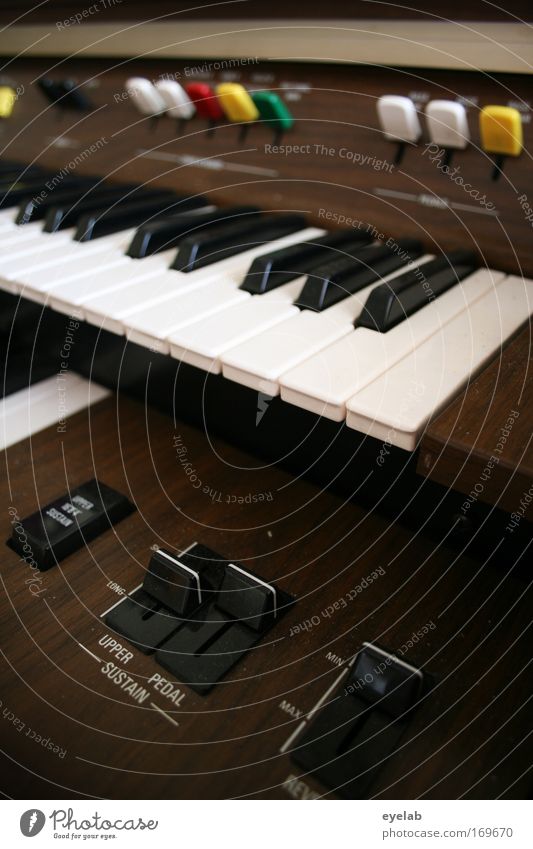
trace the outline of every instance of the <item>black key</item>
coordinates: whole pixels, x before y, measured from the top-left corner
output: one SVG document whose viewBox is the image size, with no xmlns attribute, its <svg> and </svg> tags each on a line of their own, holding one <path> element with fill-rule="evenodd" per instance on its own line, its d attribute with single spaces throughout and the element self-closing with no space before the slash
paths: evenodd
<svg viewBox="0 0 533 849">
<path fill-rule="evenodd" d="M 84 215 L 78 219 L 76 232 L 73 238 L 78 241 L 85 242 L 139 225 L 155 216 L 170 212 L 174 210 L 179 199 L 173 192 L 163 191 L 159 194 L 131 203 L 125 203 L 108 209 L 104 207 Z"/>
<path fill-rule="evenodd" d="M 339 258 L 316 268 L 307 278 L 301 292 L 294 302 L 298 307 L 315 311 L 323 311 L 393 271 L 422 254 L 423 248 L 421 241 L 410 239 L 401 239 L 389 245 L 367 246 L 353 252 L 352 256 Z"/>
<path fill-rule="evenodd" d="M 337 256 L 333 251 L 337 249 L 341 252 L 352 248 L 356 249 L 372 240 L 370 235 L 352 230 L 342 230 L 260 255 L 254 259 L 240 288 L 253 294 L 263 294 L 276 288 L 303 274 L 307 274 L 316 266 L 325 262 L 330 258 Z"/>
<path fill-rule="evenodd" d="M 38 165 L 26 165 L 25 163 L 8 160 L 0 160 L 0 180 L 4 179 L 4 175 L 9 175 L 14 174 L 19 176 L 22 172 L 26 176 L 34 174 L 40 174 L 44 173 L 45 169 Z"/>
<path fill-rule="evenodd" d="M 0 170 L 0 185 L 3 191 L 7 190 L 15 182 L 32 180 L 36 178 L 44 179 L 49 176 L 49 172 L 45 172 L 42 168 L 35 166 L 31 166 L 27 168 L 22 164 L 19 166 L 13 166 Z"/>
<path fill-rule="evenodd" d="M 107 208 L 115 208 L 122 204 L 129 204 L 142 199 L 149 199 L 155 195 L 161 194 L 161 190 L 154 190 L 148 191 L 140 187 L 118 185 L 109 187 L 101 192 L 91 193 L 88 197 L 77 203 L 68 202 L 50 207 L 46 214 L 43 228 L 43 232 L 53 232 L 77 225 L 78 219 L 87 214 L 94 211 L 102 211 Z"/>
<path fill-rule="evenodd" d="M 360 315 L 355 323 L 355 327 L 364 327 L 381 332 L 386 332 L 476 270 L 478 264 L 475 253 L 467 250 L 459 250 L 441 256 L 375 288 L 370 294 Z"/>
<path fill-rule="evenodd" d="M 249 221 L 242 221 L 229 225 L 210 227 L 196 236 L 188 237 L 181 242 L 176 258 L 170 268 L 188 272 L 204 267 L 257 246 L 306 228 L 305 216 L 294 214 L 275 217 L 263 216 L 258 218 L 254 217 Z"/>
<path fill-rule="evenodd" d="M 97 177 L 91 178 L 81 178 L 69 179 L 56 185 L 52 185 L 50 189 L 46 188 L 46 182 L 40 192 L 35 192 L 31 199 L 24 199 L 20 205 L 15 221 L 16 225 L 21 225 L 44 219 L 48 210 L 52 207 L 65 203 L 73 203 L 85 197 L 92 197 L 94 193 L 100 192 L 103 197 L 110 187 L 104 185 Z"/>
<path fill-rule="evenodd" d="M 135 234 L 126 254 L 133 258 L 142 258 L 177 246 L 184 237 L 190 235 L 207 226 L 214 225 L 218 222 L 225 223 L 230 219 L 247 215 L 259 214 L 260 210 L 256 207 L 248 206 L 232 207 L 222 210 L 218 209 L 204 212 L 199 212 L 191 215 L 183 214 L 172 215 L 160 220 L 150 222 L 140 227 Z M 202 205 L 208 203 L 207 199 L 201 197 Z"/>
<path fill-rule="evenodd" d="M 42 191 L 46 178 L 40 175 L 36 175 L 27 179 L 25 178 L 12 182 L 8 180 L 4 183 L 0 182 L 0 209 L 17 206 L 23 200 L 34 196 L 36 192 Z"/>
</svg>

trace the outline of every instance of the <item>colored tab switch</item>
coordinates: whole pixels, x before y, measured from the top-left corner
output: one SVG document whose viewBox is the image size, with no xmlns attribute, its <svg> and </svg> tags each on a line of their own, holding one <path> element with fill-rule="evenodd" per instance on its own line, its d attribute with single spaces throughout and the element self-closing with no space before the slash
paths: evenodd
<svg viewBox="0 0 533 849">
<path fill-rule="evenodd" d="M 4 86 L 0 86 L 0 118 L 9 118 L 12 114 L 16 98 L 16 91 L 10 86 Z"/>
<path fill-rule="evenodd" d="M 503 170 L 504 158 L 508 156 L 519 156 L 522 150 L 523 142 L 523 133 L 520 113 L 515 108 L 500 106 L 487 106 L 482 109 L 480 115 L 480 127 L 481 145 L 487 152 L 495 154 L 495 163 L 492 175 L 492 180 L 498 180 Z"/>
<path fill-rule="evenodd" d="M 223 110 L 230 121 L 236 123 L 256 121 L 259 117 L 259 111 L 247 90 L 242 85 L 235 83 L 221 83 L 216 88 L 216 92 Z"/>
<path fill-rule="evenodd" d="M 522 125 L 520 113 L 516 109 L 503 106 L 487 106 L 480 111 L 480 130 L 482 147 L 488 152 L 504 156 L 517 156 L 522 152 L 523 138 Z"/>
<path fill-rule="evenodd" d="M 294 120 L 285 103 L 275 92 L 265 91 L 254 92 L 251 96 L 254 103 L 259 111 L 261 119 L 268 122 L 274 129 L 281 131 L 286 131 L 291 129 L 294 123 Z"/>
</svg>

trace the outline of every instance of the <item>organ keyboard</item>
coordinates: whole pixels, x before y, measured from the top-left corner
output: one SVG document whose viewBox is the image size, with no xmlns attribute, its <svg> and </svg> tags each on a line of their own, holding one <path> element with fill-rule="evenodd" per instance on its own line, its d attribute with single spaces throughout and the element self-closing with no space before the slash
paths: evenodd
<svg viewBox="0 0 533 849">
<path fill-rule="evenodd" d="M 475 254 L 425 254 L 417 240 L 394 240 L 372 244 L 368 232 L 339 231 L 338 235 L 307 226 L 304 217 L 292 214 L 272 215 L 242 208 L 213 219 L 217 212 L 204 213 L 207 201 L 201 197 L 178 198 L 167 192 L 133 202 L 114 191 L 110 206 L 92 198 L 90 187 L 83 186 L 64 199 L 71 228 L 47 231 L 56 212 L 52 195 L 44 224 L 17 223 L 33 196 L 6 189 L 0 244 L 2 267 L 0 285 L 5 290 L 124 337 L 129 341 L 274 396 L 279 394 L 286 402 L 377 437 L 414 451 L 427 424 L 532 315 L 533 281 L 486 268 L 478 269 Z M 245 287 L 256 263 L 281 263 L 282 283 L 251 294 Z M 136 258 L 134 248 L 152 222 L 169 236 L 150 250 L 150 257 Z M 197 214 L 179 211 L 197 205 Z M 92 207 L 90 231 L 85 210 Z M 38 195 L 41 188 L 38 182 L 30 190 Z M 201 267 L 195 261 L 203 249 Z M 9 203 L 22 205 L 10 212 Z M 305 258 L 311 245 L 317 251 Z M 382 301 L 388 298 L 384 317 Z M 137 219 L 140 229 L 130 226 Z"/>
<path fill-rule="evenodd" d="M 19 57 L 9 66 L 23 93 L 0 126 L 0 342 L 4 363 L 1 409 L 5 549 L 0 625 L 5 653 L 6 699 L 30 724 L 39 710 L 44 730 L 69 752 L 64 762 L 25 748 L 24 738 L 6 734 L 6 757 L 15 762 L 10 793 L 21 798 L 52 797 L 58 784 L 76 794 L 139 798 L 443 797 L 524 797 L 528 791 L 523 667 L 527 656 L 526 555 L 530 541 L 530 335 L 533 306 L 533 261 L 527 190 L 532 178 L 530 77 L 514 68 L 490 70 L 395 67 L 332 63 L 218 60 L 211 69 L 196 57 L 138 56 L 116 64 L 87 44 L 81 57 Z M 127 507 L 108 516 L 106 497 Z"/>
</svg>

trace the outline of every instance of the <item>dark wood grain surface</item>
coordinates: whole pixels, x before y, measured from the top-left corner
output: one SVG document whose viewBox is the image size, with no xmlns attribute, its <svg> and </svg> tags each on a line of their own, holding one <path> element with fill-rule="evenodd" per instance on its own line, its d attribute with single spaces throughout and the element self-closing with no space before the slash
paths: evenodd
<svg viewBox="0 0 533 849">
<path fill-rule="evenodd" d="M 132 402 L 113 397 L 68 420 L 65 434 L 49 429 L 9 449 L 2 459 L 0 531 L 4 540 L 10 535 L 10 509 L 23 517 L 93 475 L 128 495 L 138 507 L 134 514 L 42 576 L 36 595 L 30 591 L 32 572 L 9 548 L 3 547 L 1 604 L 3 792 L 20 798 L 95 797 L 132 798 L 290 797 L 330 792 L 308 776 L 302 776 L 282 747 L 301 721 L 286 712 L 288 703 L 305 716 L 334 682 L 342 664 L 370 639 L 397 651 L 411 640 L 404 657 L 430 674 L 434 686 L 412 719 L 400 752 L 383 768 L 371 794 L 386 798 L 527 797 L 529 756 L 525 738 L 530 729 L 528 661 L 531 593 L 511 562 L 484 564 L 460 556 L 402 528 L 273 467 L 264 467 L 250 456 Z M 152 543 L 180 549 L 197 540 L 242 563 L 297 597 L 294 608 L 209 696 L 202 698 L 188 689 L 178 710 L 149 683 L 150 699 L 140 706 L 101 673 L 102 661 L 111 658 L 98 642 L 108 631 L 100 615 L 119 599 L 110 581 L 129 591 L 141 583 Z M 127 673 L 143 683 L 159 670 L 153 659 L 134 651 Z M 177 458 L 174 439 L 179 434 L 202 488 L 196 488 Z M 327 615 L 328 608 L 356 587 L 354 600 Z M 290 637 L 290 628 L 318 616 L 318 623 Z M 59 747 L 57 753 L 43 747 L 35 734 Z M 294 775 L 304 784 L 285 783 Z M 261 492 L 270 500 L 251 500 Z"/>
<path fill-rule="evenodd" d="M 349 217 L 349 226 L 374 226 L 376 236 L 419 236 L 429 251 L 473 247 L 482 262 L 513 273 L 533 274 L 533 242 L 526 204 L 532 205 L 533 161 L 529 154 L 533 146 L 529 77 L 507 75 L 316 64 L 257 63 L 251 55 L 240 66 L 218 67 L 212 61 L 130 60 L 85 60 L 62 58 L 47 60 L 14 59 L 5 68 L 5 76 L 22 89 L 12 118 L 0 125 L 0 147 L 3 157 L 104 176 L 110 179 L 161 184 L 180 190 L 207 193 L 216 203 L 254 202 L 268 209 L 303 210 L 313 222 L 332 229 Z M 243 143 L 235 126 L 219 127 L 211 139 L 204 121 L 192 120 L 179 137 L 175 122 L 164 118 L 154 132 L 124 95 L 125 79 L 136 74 L 154 79 L 163 74 L 176 75 L 180 83 L 201 78 L 213 84 L 230 77 L 254 89 L 278 89 L 297 120 L 282 142 L 292 149 L 272 150 L 272 133 L 266 126 L 253 126 Z M 448 175 L 431 156 L 424 119 L 424 135 L 419 144 L 407 150 L 400 166 L 394 164 L 397 146 L 384 138 L 377 123 L 376 102 L 383 93 L 413 96 L 422 110 L 430 98 L 465 98 L 472 142 L 465 151 L 456 152 Z M 524 154 L 506 159 L 502 177 L 492 181 L 493 157 L 479 148 L 479 108 L 489 104 L 511 104 L 524 110 Z M 95 108 L 90 114 L 68 113 L 60 115 L 56 107 L 48 107 L 35 82 L 43 75 L 59 78 L 65 75 L 83 85 Z"/>
<path fill-rule="evenodd" d="M 424 436 L 419 454 L 418 471 L 447 487 L 451 487 L 465 493 L 473 501 L 479 500 L 497 506 L 510 513 L 520 510 L 522 518 L 532 522 L 533 511 L 529 509 L 533 494 L 533 373 L 531 343 L 531 329 L 528 325 L 510 343 L 446 410 L 430 424 Z"/>
</svg>

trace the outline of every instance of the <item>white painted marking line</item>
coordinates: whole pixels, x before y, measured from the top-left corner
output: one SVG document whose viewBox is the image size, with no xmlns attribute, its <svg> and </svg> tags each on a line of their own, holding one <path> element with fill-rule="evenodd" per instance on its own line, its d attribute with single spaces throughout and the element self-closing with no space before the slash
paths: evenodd
<svg viewBox="0 0 533 849">
<path fill-rule="evenodd" d="M 331 692 L 337 687 L 339 683 L 349 670 L 351 664 L 344 668 L 340 674 L 321 697 L 305 718 L 291 734 L 279 750 L 280 754 L 285 752 L 296 738 L 297 738 L 308 722 L 325 701 Z"/>
<path fill-rule="evenodd" d="M 349 671 L 347 666 L 335 680 L 328 689 L 322 696 L 312 709 L 307 715 L 307 720 L 311 719 L 313 716 L 326 700 L 332 691 L 336 688 L 338 684 L 346 674 Z"/>
<path fill-rule="evenodd" d="M 174 725 L 177 726 L 180 724 L 175 720 L 168 714 L 154 703 L 150 701 L 150 705 L 170 722 Z"/>
<path fill-rule="evenodd" d="M 143 584 L 141 583 L 124 596 L 117 601 L 101 614 L 100 613 L 100 618 L 102 618 L 124 601 L 132 595 L 135 592 L 142 587 Z"/>
<path fill-rule="evenodd" d="M 102 663 L 102 660 L 99 658 L 87 648 L 82 644 L 78 642 L 79 647 L 83 650 L 100 664 Z"/>
<path fill-rule="evenodd" d="M 282 746 L 279 751 L 280 753 L 284 753 L 290 746 L 294 740 L 300 733 L 306 725 L 306 720 L 303 720 L 293 732 Z"/>
</svg>

